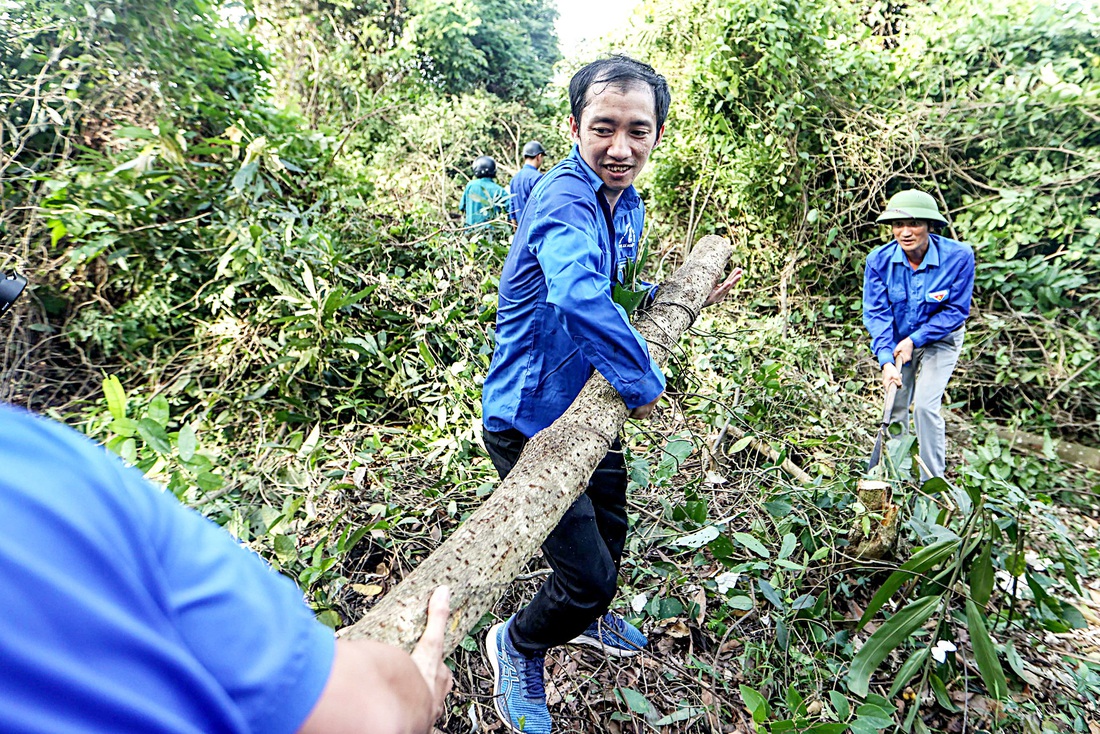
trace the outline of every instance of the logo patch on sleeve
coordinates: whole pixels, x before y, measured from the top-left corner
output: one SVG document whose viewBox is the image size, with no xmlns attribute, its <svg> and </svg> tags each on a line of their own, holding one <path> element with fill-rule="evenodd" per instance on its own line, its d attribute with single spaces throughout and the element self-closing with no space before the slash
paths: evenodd
<svg viewBox="0 0 1100 734">
<path fill-rule="evenodd" d="M 947 296 L 949 291 L 946 288 L 945 290 L 929 293 L 929 298 L 937 302 L 942 302 Z"/>
</svg>

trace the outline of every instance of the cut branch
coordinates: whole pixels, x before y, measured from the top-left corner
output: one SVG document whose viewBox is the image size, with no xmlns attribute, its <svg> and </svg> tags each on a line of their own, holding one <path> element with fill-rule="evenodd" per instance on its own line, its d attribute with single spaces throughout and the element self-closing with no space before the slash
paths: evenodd
<svg viewBox="0 0 1100 734">
<path fill-rule="evenodd" d="M 509 584 L 515 579 L 568 509 L 583 492 L 598 463 L 605 456 L 628 415 L 621 397 L 602 376 L 595 372 L 568 410 L 554 423 L 530 439 L 515 467 L 490 497 L 450 537 L 356 623 L 340 633 L 349 638 L 365 637 L 411 650 L 425 627 L 427 600 L 436 586 L 450 585 L 452 610 L 444 649 L 449 652 L 495 603 Z M 656 300 L 635 326 L 647 341 L 653 358 L 663 365 L 722 274 L 732 251 L 727 239 L 708 235 L 697 244 L 684 265 L 659 287 Z"/>
</svg>

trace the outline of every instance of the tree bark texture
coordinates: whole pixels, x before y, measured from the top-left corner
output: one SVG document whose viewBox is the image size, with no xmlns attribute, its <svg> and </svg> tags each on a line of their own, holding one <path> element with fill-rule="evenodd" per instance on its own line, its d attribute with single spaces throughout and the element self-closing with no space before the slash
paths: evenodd
<svg viewBox="0 0 1100 734">
<path fill-rule="evenodd" d="M 427 600 L 436 586 L 451 586 L 451 612 L 444 649 L 449 653 L 502 595 L 575 500 L 583 493 L 591 476 L 623 425 L 628 412 L 620 396 L 599 373 L 594 373 L 568 410 L 557 421 L 531 438 L 514 468 L 488 499 L 450 537 L 358 621 L 340 633 L 349 638 L 365 637 L 411 650 L 425 627 Z M 647 341 L 651 356 L 663 366 L 685 330 L 689 327 L 722 274 L 732 252 L 728 240 L 715 236 L 702 237 L 682 267 L 660 286 L 654 303 L 634 325 Z"/>
</svg>

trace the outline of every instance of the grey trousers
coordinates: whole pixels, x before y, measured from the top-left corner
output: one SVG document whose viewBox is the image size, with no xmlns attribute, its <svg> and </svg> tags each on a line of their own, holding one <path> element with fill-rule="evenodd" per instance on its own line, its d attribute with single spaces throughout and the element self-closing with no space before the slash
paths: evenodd
<svg viewBox="0 0 1100 734">
<path fill-rule="evenodd" d="M 901 425 L 903 432 L 908 432 L 911 405 L 921 459 L 935 477 L 943 477 L 946 469 L 945 422 L 940 413 L 943 394 L 958 360 L 964 337 L 965 327 L 961 327 L 943 339 L 914 350 L 913 359 L 901 369 L 902 387 L 898 392 L 891 416 L 891 424 L 897 423 Z M 921 474 L 923 481 L 930 478 L 922 468 Z"/>
</svg>

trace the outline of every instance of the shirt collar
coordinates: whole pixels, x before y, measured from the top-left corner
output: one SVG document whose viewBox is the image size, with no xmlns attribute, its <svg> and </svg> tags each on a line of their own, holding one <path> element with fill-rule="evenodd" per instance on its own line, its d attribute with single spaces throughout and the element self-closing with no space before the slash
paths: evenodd
<svg viewBox="0 0 1100 734">
<path fill-rule="evenodd" d="M 931 233 L 929 235 L 929 248 L 921 264 L 917 269 L 918 271 L 927 267 L 936 267 L 940 266 L 939 249 L 937 242 L 939 236 Z M 910 267 L 907 256 L 895 239 L 893 243 L 895 245 L 890 260 L 892 264 L 903 263 Z"/>
<path fill-rule="evenodd" d="M 588 183 L 598 195 L 602 195 L 600 191 L 604 183 L 583 159 L 579 151 L 579 145 L 575 144 L 570 154 L 570 158 L 578 164 L 577 168 L 582 172 Z M 615 207 L 615 212 L 628 211 L 638 207 L 641 200 L 635 188 L 631 185 L 623 191 Z"/>
</svg>

